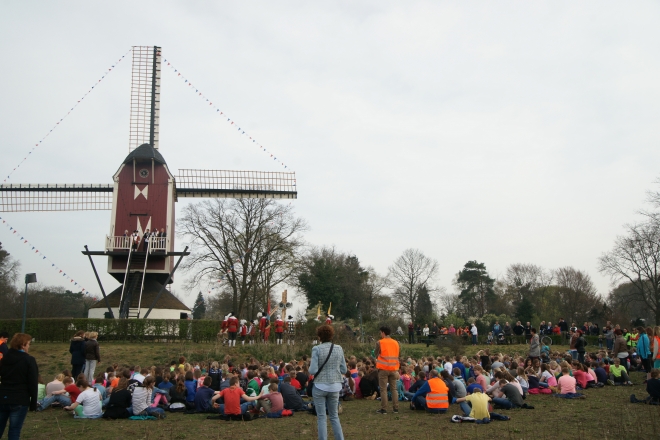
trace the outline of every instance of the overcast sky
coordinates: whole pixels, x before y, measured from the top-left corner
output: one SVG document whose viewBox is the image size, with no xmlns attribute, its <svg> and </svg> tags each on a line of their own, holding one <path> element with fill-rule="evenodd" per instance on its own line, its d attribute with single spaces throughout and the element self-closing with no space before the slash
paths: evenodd
<svg viewBox="0 0 660 440">
<path fill-rule="evenodd" d="M 295 211 L 312 226 L 305 238 L 314 245 L 334 245 L 382 273 L 406 248 L 417 248 L 439 261 L 438 285 L 450 288 L 453 277 L 469 259 L 485 263 L 492 276 L 502 276 L 511 263 L 534 263 L 550 269 L 571 265 L 590 274 L 601 294 L 609 292 L 609 280 L 597 273 L 597 259 L 644 206 L 645 191 L 654 188 L 660 156 L 657 139 L 660 95 L 659 6 L 658 2 L 475 2 L 390 2 L 381 0 L 320 2 L 18 1 L 0 3 L 0 173 L 8 173 L 119 57 L 135 45 L 153 45 L 222 110 L 296 172 L 299 192 Z M 30 156 L 11 177 L 10 183 L 108 183 L 128 152 L 130 59 L 128 55 Z M 278 171 L 283 169 L 209 109 L 170 69 L 162 68 L 160 149 L 171 169 L 192 168 Z M 90 291 L 100 296 L 88 259 L 79 253 L 84 245 L 101 250 L 109 228 L 110 212 L 2 213 L 22 234 Z M 42 283 L 64 285 L 60 276 L 4 228 L 0 228 L 0 242 L 22 263 L 22 272 L 36 272 Z M 106 292 L 118 287 L 98 258 Z M 183 299 L 192 306 L 196 292 Z M 182 295 L 180 275 L 174 287 Z"/>
</svg>

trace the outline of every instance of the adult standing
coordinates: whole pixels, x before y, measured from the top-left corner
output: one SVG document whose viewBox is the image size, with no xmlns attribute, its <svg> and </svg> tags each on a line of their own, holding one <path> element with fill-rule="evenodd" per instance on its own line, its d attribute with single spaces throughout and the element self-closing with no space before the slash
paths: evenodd
<svg viewBox="0 0 660 440">
<path fill-rule="evenodd" d="M 518 339 L 523 336 L 524 332 L 524 328 L 521 323 L 521 321 L 517 321 L 517 322 L 513 329 L 513 333 L 515 334 Z M 516 341 L 519 342 L 520 342 L 520 340 Z"/>
<path fill-rule="evenodd" d="M 493 335 L 494 338 L 497 339 L 499 334 L 502 332 L 502 328 L 498 321 L 496 320 L 494 325 L 492 329 Z"/>
<path fill-rule="evenodd" d="M 653 330 L 653 349 L 654 368 L 660 368 L 660 326 L 655 326 Z"/>
<path fill-rule="evenodd" d="M 527 322 L 525 326 L 524 327 L 524 332 L 527 344 L 528 343 L 529 343 L 531 339 L 531 331 L 532 327 L 530 322 Z"/>
<path fill-rule="evenodd" d="M 505 337 L 506 343 L 510 345 L 512 341 L 513 330 L 509 322 L 506 322 L 504 326 L 503 331 Z"/>
<path fill-rule="evenodd" d="M 531 328 L 530 331 L 531 337 L 530 339 L 529 358 L 534 359 L 540 358 L 540 344 L 539 337 L 535 328 Z"/>
<path fill-rule="evenodd" d="M 100 362 L 100 350 L 99 345 L 97 341 L 98 333 L 96 332 L 89 332 L 88 339 L 85 343 L 85 375 L 88 383 L 92 383 L 94 376 L 95 369 L 98 362 Z"/>
<path fill-rule="evenodd" d="M 569 329 L 569 351 L 573 360 L 577 360 L 577 351 L 576 347 L 578 336 L 577 331 L 573 331 L 572 329 Z"/>
<path fill-rule="evenodd" d="M 409 341 L 407 341 L 411 344 L 414 344 L 414 338 L 415 332 L 414 325 L 411 320 L 408 325 L 408 337 Z"/>
<path fill-rule="evenodd" d="M 609 326 L 606 326 L 603 332 L 605 336 L 606 342 L 606 346 L 608 351 L 612 351 L 614 346 L 614 342 L 615 336 L 614 331 L 611 325 L 607 325 Z"/>
<path fill-rule="evenodd" d="M 143 251 L 146 252 L 148 251 L 149 245 L 149 240 L 151 236 L 150 230 L 148 229 L 147 228 L 143 236 Z"/>
<path fill-rule="evenodd" d="M 381 402 L 381 409 L 376 412 L 383 414 L 387 414 L 387 403 L 388 399 L 387 386 L 389 384 L 389 389 L 392 395 L 393 412 L 398 414 L 398 399 L 397 382 L 399 378 L 398 370 L 400 366 L 399 361 L 399 346 L 398 342 L 390 337 L 391 329 L 385 325 L 380 328 L 380 335 L 381 339 L 377 342 L 375 354 L 377 358 L 376 361 L 376 367 L 378 370 L 378 374 Z"/>
<path fill-rule="evenodd" d="M 584 360 L 586 348 L 586 341 L 584 338 L 583 334 L 584 334 L 582 330 L 578 330 L 577 335 L 578 333 L 578 337 L 575 346 L 575 348 L 578 354 L 578 360 L 582 365 L 584 362 Z"/>
<path fill-rule="evenodd" d="M 344 354 L 342 347 L 332 343 L 334 328 L 328 324 L 317 327 L 317 334 L 320 344 L 313 347 L 311 363 L 309 373 L 314 376 L 314 381 L 312 391 L 314 403 L 317 415 L 318 440 L 327 440 L 327 418 L 329 418 L 332 427 L 335 440 L 343 440 L 343 433 L 338 413 L 339 393 L 342 387 L 343 377 L 347 370 Z"/>
<path fill-rule="evenodd" d="M 474 322 L 471 325 L 470 332 L 472 336 L 472 344 L 473 346 L 477 345 L 478 335 L 478 330 Z"/>
<path fill-rule="evenodd" d="M 567 323 L 564 319 L 560 317 L 559 320 L 558 325 L 561 332 L 562 336 L 567 337 L 568 328 L 568 324 Z"/>
<path fill-rule="evenodd" d="M 7 353 L 0 364 L 0 439 L 3 435 L 8 421 L 9 423 L 8 440 L 19 440 L 22 427 L 28 411 L 36 411 L 38 391 L 38 367 L 35 359 L 28 354 L 32 338 L 29 334 L 17 333 L 11 339 Z"/>
<path fill-rule="evenodd" d="M 648 336 L 644 327 L 638 327 L 637 329 L 639 336 L 637 347 L 637 352 L 641 360 L 644 369 L 647 374 L 647 381 L 652 378 L 650 374 L 652 367 L 652 354 L 650 340 Z"/>
<path fill-rule="evenodd" d="M 73 338 L 71 339 L 69 352 L 71 353 L 72 377 L 75 378 L 81 373 L 86 362 L 85 351 L 85 347 L 84 330 L 79 330 L 81 331 L 76 332 Z"/>
<path fill-rule="evenodd" d="M 614 343 L 613 355 L 620 360 L 622 366 L 624 366 L 628 371 L 628 361 L 629 353 L 628 349 L 627 342 L 623 336 L 623 331 L 617 328 L 614 332 L 616 336 Z"/>
</svg>

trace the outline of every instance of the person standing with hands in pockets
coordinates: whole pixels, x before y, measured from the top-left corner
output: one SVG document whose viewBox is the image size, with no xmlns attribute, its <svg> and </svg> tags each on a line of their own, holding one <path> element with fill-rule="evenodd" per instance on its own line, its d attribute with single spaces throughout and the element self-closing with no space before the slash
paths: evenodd
<svg viewBox="0 0 660 440">
<path fill-rule="evenodd" d="M 393 412 L 398 414 L 398 402 L 397 381 L 399 378 L 398 372 L 399 368 L 399 346 L 398 342 L 390 337 L 391 331 L 389 327 L 383 326 L 379 328 L 381 339 L 377 342 L 375 354 L 377 356 L 376 365 L 378 372 L 378 376 L 381 400 L 381 409 L 375 411 L 380 414 L 387 414 L 387 403 L 388 399 L 387 388 L 388 383 L 392 394 Z"/>
</svg>

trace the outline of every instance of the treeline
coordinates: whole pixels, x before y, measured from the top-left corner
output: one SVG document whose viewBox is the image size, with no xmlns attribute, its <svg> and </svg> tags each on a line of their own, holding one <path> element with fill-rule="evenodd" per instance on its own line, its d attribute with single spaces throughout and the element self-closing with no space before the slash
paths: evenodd
<svg viewBox="0 0 660 440">
<path fill-rule="evenodd" d="M 323 314 L 332 304 L 332 314 L 341 320 L 371 322 L 395 321 L 402 326 L 410 320 L 420 324 L 442 322 L 460 324 L 477 318 L 532 322 L 555 321 L 561 317 L 570 322 L 604 322 L 608 319 L 625 324 L 642 318 L 648 323 L 659 322 L 660 276 L 650 276 L 660 263 L 658 216 L 647 212 L 647 222 L 629 229 L 630 236 L 617 240 L 617 248 L 600 259 L 601 271 L 620 283 L 606 295 L 597 292 L 589 273 L 570 266 L 551 269 L 528 263 L 511 263 L 503 276 L 496 278 L 489 274 L 485 261 L 468 261 L 458 270 L 448 289 L 437 283 L 438 262 L 417 249 L 407 249 L 382 273 L 363 263 L 357 255 L 329 247 L 313 247 L 304 241 L 303 234 L 308 228 L 306 222 L 296 216 L 291 205 L 283 205 L 270 200 L 248 199 L 207 201 L 188 207 L 180 223 L 183 234 L 193 245 L 193 254 L 184 267 L 190 277 L 190 289 L 200 287 L 213 293 L 209 296 L 198 295 L 194 310 L 194 316 L 218 319 L 232 311 L 241 318 L 254 319 L 259 311 L 265 310 L 269 297 L 273 308 L 279 303 L 283 285 L 294 286 L 307 303 L 306 318 L 314 317 L 319 308 Z M 639 248 L 633 258 L 644 261 L 626 262 L 635 269 L 625 274 L 622 261 L 618 267 L 615 262 L 623 257 L 623 249 L 634 247 L 636 242 Z M 656 208 L 660 207 L 660 198 L 655 194 Z"/>
<path fill-rule="evenodd" d="M 649 194 L 652 210 L 642 212 L 642 221 L 625 227 L 625 234 L 617 238 L 613 248 L 599 257 L 599 270 L 612 278 L 617 287 L 603 295 L 597 291 L 588 273 L 570 266 L 551 269 L 528 263 L 511 264 L 500 278 L 490 276 L 485 262 L 475 260 L 466 262 L 457 272 L 448 289 L 437 284 L 438 262 L 417 249 L 407 249 L 382 273 L 363 263 L 357 255 L 329 247 L 314 247 L 305 242 L 303 235 L 308 229 L 307 222 L 296 216 L 291 204 L 282 204 L 270 199 L 215 199 L 187 206 L 177 225 L 179 234 L 191 245 L 192 252 L 180 269 L 189 276 L 185 291 L 209 291 L 211 295 L 198 295 L 192 312 L 195 318 L 219 319 L 231 311 L 239 317 L 251 320 L 269 304 L 277 308 L 283 286 L 294 286 L 296 291 L 289 294 L 288 302 L 296 302 L 296 293 L 307 302 L 307 312 L 295 318 L 313 318 L 319 308 L 324 314 L 332 304 L 332 314 L 342 321 L 391 322 L 402 325 L 411 320 L 417 324 L 446 323 L 462 324 L 481 317 L 484 322 L 495 319 L 514 321 L 555 321 L 560 317 L 575 323 L 613 321 L 624 324 L 644 319 L 647 324 L 660 323 L 660 192 L 653 192 Z M 59 288 L 31 288 L 28 304 L 28 317 L 86 316 L 90 300 L 82 295 Z M 20 291 L 16 286 L 19 265 L 0 247 L 0 317 L 19 317 L 22 305 Z"/>
<path fill-rule="evenodd" d="M 28 290 L 27 303 L 27 318 L 86 318 L 90 307 L 96 301 L 80 292 L 73 292 L 59 286 L 31 285 Z M 11 319 L 22 318 L 23 312 L 24 290 L 16 286 L 18 279 L 20 264 L 0 244 L 0 319 Z"/>
</svg>

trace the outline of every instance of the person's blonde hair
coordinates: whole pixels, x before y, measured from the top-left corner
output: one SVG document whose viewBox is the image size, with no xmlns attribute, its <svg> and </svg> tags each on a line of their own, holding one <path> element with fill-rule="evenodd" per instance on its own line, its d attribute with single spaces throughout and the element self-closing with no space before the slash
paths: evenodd
<svg viewBox="0 0 660 440">
<path fill-rule="evenodd" d="M 88 339 L 93 339 L 93 340 L 97 339 L 98 335 L 98 332 L 90 332 L 88 336 Z"/>
<path fill-rule="evenodd" d="M 660 337 L 660 326 L 655 326 L 653 330 L 654 332 L 654 336 L 656 336 Z"/>
<path fill-rule="evenodd" d="M 55 378 L 55 380 L 62 382 L 64 380 L 65 376 L 63 373 L 58 374 Z"/>
</svg>

